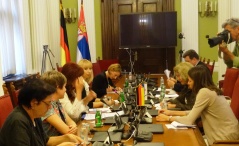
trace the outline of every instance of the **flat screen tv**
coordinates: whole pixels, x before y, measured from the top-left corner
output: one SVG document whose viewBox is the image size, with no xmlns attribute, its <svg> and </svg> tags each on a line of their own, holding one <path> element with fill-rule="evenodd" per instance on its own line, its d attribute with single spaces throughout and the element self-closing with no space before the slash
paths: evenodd
<svg viewBox="0 0 239 146">
<path fill-rule="evenodd" d="M 122 48 L 156 48 L 169 47 L 173 47 L 177 45 L 177 13 L 173 11 L 174 12 L 161 12 L 141 13 L 119 14 L 119 47 Z"/>
</svg>

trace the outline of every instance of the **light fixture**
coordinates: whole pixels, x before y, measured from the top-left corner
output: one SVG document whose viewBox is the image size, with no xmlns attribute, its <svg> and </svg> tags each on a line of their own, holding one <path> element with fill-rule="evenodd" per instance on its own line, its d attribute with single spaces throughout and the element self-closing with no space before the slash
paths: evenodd
<svg viewBox="0 0 239 146">
<path fill-rule="evenodd" d="M 76 9 L 74 8 L 65 8 L 63 9 L 65 21 L 67 23 L 75 23 L 76 21 Z"/>
<path fill-rule="evenodd" d="M 199 15 L 202 17 L 212 17 L 216 16 L 217 12 L 217 1 L 206 1 L 204 6 L 204 10 L 203 7 L 203 3 L 201 2 L 199 2 Z"/>
</svg>

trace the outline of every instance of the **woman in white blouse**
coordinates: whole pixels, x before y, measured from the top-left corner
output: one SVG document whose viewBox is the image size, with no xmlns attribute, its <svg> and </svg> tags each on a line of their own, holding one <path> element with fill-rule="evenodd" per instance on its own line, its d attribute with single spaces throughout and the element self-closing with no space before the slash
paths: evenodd
<svg viewBox="0 0 239 146">
<path fill-rule="evenodd" d="M 84 84 L 86 84 L 83 82 L 85 82 L 83 77 L 84 71 L 78 64 L 71 62 L 68 63 L 66 63 L 62 68 L 62 73 L 67 79 L 66 89 L 66 93 L 63 99 L 60 100 L 61 103 L 63 107 L 71 118 L 76 122 L 80 120 L 81 114 L 88 111 L 88 106 L 87 106 L 90 102 L 92 100 L 97 97 L 94 91 L 90 90 L 86 91 L 89 93 L 87 94 L 86 92 Z"/>
</svg>

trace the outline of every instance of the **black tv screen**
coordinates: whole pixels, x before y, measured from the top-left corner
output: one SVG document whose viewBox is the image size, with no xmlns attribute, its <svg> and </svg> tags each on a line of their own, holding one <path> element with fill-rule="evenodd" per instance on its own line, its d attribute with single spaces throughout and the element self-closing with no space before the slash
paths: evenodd
<svg viewBox="0 0 239 146">
<path fill-rule="evenodd" d="M 177 44 L 177 16 L 176 12 L 153 12 L 151 13 L 140 13 L 120 14 L 119 17 L 119 44 L 120 48 L 158 48 L 176 46 Z"/>
</svg>

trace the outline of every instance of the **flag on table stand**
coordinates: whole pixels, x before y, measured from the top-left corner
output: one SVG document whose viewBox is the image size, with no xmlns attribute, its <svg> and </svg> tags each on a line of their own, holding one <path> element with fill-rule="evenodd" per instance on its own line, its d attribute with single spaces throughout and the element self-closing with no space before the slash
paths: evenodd
<svg viewBox="0 0 239 146">
<path fill-rule="evenodd" d="M 68 41 L 68 39 L 67 34 L 65 21 L 62 9 L 63 9 L 61 0 L 60 3 L 60 12 L 61 10 L 60 15 L 61 15 L 60 18 L 61 23 L 60 32 L 60 38 L 61 54 L 61 65 L 65 65 L 64 64 L 71 61 L 70 56 Z"/>
<path fill-rule="evenodd" d="M 77 62 L 81 60 L 82 59 L 92 60 L 91 59 L 90 52 L 89 50 L 88 39 L 86 27 L 84 14 L 83 5 L 83 0 L 81 0 L 81 4 L 80 17 L 78 23 L 78 38 L 77 42 L 78 40 L 77 47 L 77 60 L 76 60 Z"/>
</svg>

